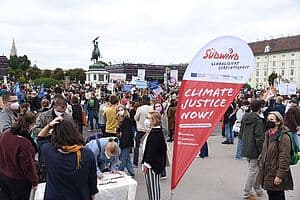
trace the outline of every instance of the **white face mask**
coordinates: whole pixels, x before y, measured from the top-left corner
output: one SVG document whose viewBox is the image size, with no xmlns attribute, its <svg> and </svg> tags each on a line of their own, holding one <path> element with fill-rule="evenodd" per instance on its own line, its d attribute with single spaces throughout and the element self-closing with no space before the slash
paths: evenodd
<svg viewBox="0 0 300 200">
<path fill-rule="evenodd" d="M 120 111 L 118 111 L 118 114 L 122 116 L 124 115 L 124 110 Z"/>
<path fill-rule="evenodd" d="M 61 116 L 65 113 L 63 112 L 59 112 L 55 110 L 54 111 L 56 116 Z"/>
<path fill-rule="evenodd" d="M 145 119 L 144 124 L 145 128 L 150 128 L 151 127 L 151 123 L 150 119 Z"/>
<path fill-rule="evenodd" d="M 10 107 L 12 110 L 18 110 L 20 106 L 18 102 L 15 102 L 11 104 Z"/>
</svg>

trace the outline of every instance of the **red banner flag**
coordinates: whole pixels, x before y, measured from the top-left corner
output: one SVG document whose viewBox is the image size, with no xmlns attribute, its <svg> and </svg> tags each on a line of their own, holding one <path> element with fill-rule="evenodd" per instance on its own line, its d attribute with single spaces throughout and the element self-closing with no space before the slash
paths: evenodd
<svg viewBox="0 0 300 200">
<path fill-rule="evenodd" d="M 225 36 L 216 39 L 210 42 L 199 51 L 188 66 L 184 75 L 179 94 L 176 116 L 175 135 L 173 153 L 171 190 L 174 190 L 180 180 L 194 159 L 199 153 L 199 151 L 227 109 L 234 99 L 245 82 L 247 82 L 254 69 L 254 58 L 251 50 L 245 42 L 238 38 L 230 36 Z"/>
</svg>

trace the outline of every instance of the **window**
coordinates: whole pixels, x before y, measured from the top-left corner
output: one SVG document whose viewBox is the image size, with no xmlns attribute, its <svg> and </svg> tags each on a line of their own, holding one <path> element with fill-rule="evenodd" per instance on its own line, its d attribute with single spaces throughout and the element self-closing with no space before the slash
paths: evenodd
<svg viewBox="0 0 300 200">
<path fill-rule="evenodd" d="M 291 65 L 294 65 L 294 60 L 291 60 Z"/>
<path fill-rule="evenodd" d="M 282 66 L 285 66 L 285 62 L 282 62 Z"/>
<path fill-rule="evenodd" d="M 294 69 L 291 69 L 290 72 L 290 76 L 294 76 Z"/>
<path fill-rule="evenodd" d="M 291 56 L 294 56 L 296 54 L 292 53 Z"/>
<path fill-rule="evenodd" d="M 256 83 L 260 82 L 259 81 L 258 77 L 257 79 L 256 77 Z"/>
<path fill-rule="evenodd" d="M 294 80 L 294 78 L 290 78 L 290 81 L 293 82 Z"/>
<path fill-rule="evenodd" d="M 276 58 L 275 54 L 273 57 L 274 58 Z"/>
<path fill-rule="evenodd" d="M 104 75 L 100 74 L 99 73 L 99 78 L 98 76 L 99 81 L 104 81 Z"/>
<path fill-rule="evenodd" d="M 259 68 L 259 63 L 257 63 L 257 68 Z"/>
<path fill-rule="evenodd" d="M 257 69 L 256 74 L 257 78 L 259 75 L 259 71 Z"/>
<path fill-rule="evenodd" d="M 283 57 L 285 57 L 284 53 L 282 56 Z"/>
<path fill-rule="evenodd" d="M 267 82 L 267 78 L 262 79 L 265 81 L 263 82 Z"/>
<path fill-rule="evenodd" d="M 273 65 L 271 66 L 275 67 L 276 63 L 276 61 L 273 61 Z"/>
<path fill-rule="evenodd" d="M 284 76 L 285 72 L 285 70 L 281 70 L 281 75 Z"/>
<path fill-rule="evenodd" d="M 267 71 L 264 71 L 264 76 L 267 76 Z"/>
<path fill-rule="evenodd" d="M 92 80 L 97 80 L 97 77 L 95 73 L 94 75 L 94 79 Z"/>
</svg>

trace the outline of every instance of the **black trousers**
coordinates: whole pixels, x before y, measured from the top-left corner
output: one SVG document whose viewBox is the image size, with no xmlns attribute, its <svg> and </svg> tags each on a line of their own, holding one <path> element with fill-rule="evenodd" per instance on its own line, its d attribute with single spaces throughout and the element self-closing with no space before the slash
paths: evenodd
<svg viewBox="0 0 300 200">
<path fill-rule="evenodd" d="M 138 163 L 139 155 L 139 149 L 142 137 L 146 134 L 144 133 L 146 132 L 138 131 L 136 133 L 135 139 L 134 137 L 135 141 L 134 153 L 133 164 L 137 166 L 138 166 L 139 162 Z"/>
<path fill-rule="evenodd" d="M 267 191 L 267 192 L 269 199 L 270 200 L 285 200 L 285 192 L 283 191 Z"/>
<path fill-rule="evenodd" d="M 29 199 L 32 186 L 30 182 L 22 180 L 18 180 L 10 178 L 4 175 L 0 174 L 0 199 L 3 200 L 27 200 Z"/>
</svg>

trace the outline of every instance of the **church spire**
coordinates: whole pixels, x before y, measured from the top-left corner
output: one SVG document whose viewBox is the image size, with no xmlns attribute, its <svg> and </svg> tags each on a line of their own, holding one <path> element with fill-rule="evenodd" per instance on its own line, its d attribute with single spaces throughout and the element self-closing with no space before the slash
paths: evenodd
<svg viewBox="0 0 300 200">
<path fill-rule="evenodd" d="M 15 45 L 14 38 L 13 41 L 11 49 L 10 56 L 17 56 L 17 50 Z"/>
</svg>

